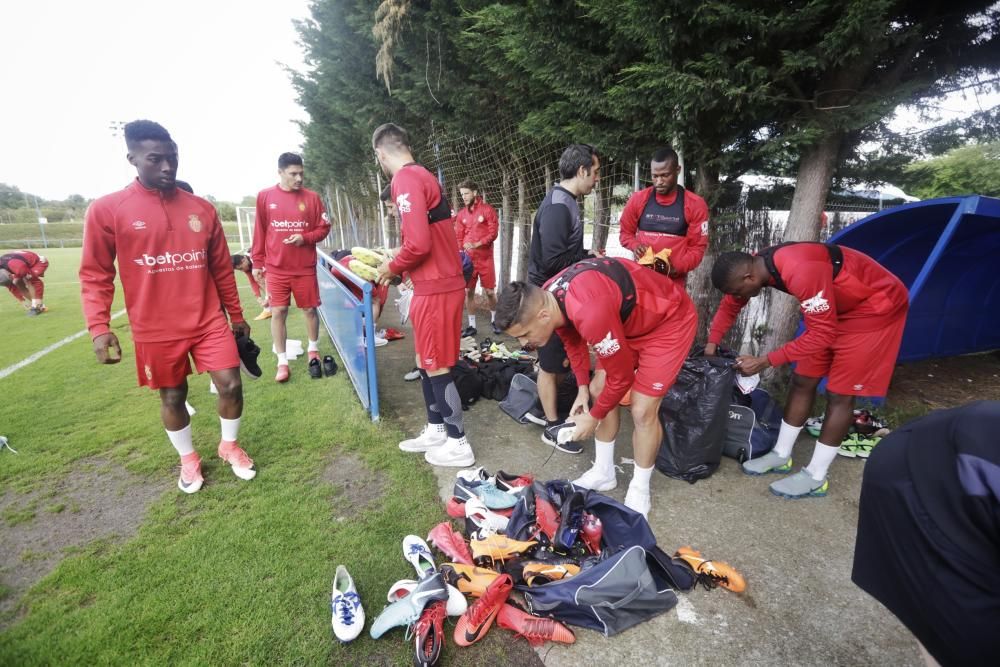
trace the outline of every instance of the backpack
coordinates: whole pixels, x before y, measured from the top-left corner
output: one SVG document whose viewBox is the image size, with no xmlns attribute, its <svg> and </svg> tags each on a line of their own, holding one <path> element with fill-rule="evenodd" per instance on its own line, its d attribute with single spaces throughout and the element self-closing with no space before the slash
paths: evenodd
<svg viewBox="0 0 1000 667">
<path fill-rule="evenodd" d="M 729 407 L 729 416 L 725 441 L 723 447 L 723 454 L 735 459 L 741 463 L 752 458 L 757 458 L 770 451 L 775 446 L 783 415 L 783 409 L 765 389 L 755 388 L 749 395 L 745 395 L 734 387 L 733 394 L 733 402 Z"/>
<path fill-rule="evenodd" d="M 642 515 L 610 498 L 594 491 L 584 490 L 584 509 L 600 518 L 603 526 L 602 540 L 606 557 L 573 577 L 536 586 L 518 585 L 532 613 L 596 631 L 609 637 L 669 610 L 677 604 L 676 590 L 688 591 L 694 587 L 697 578 L 689 567 L 677 563 L 657 546 L 655 538 L 646 520 Z M 525 503 L 519 501 L 511 516 L 507 534 L 517 539 L 534 523 L 534 517 L 528 514 Z M 532 485 L 536 493 L 546 493 L 545 489 L 558 485 L 567 490 L 576 489 L 568 481 L 558 481 Z"/>
<path fill-rule="evenodd" d="M 522 374 L 534 379 L 533 362 L 526 360 L 506 360 L 495 359 L 480 363 L 479 367 L 483 377 L 482 397 L 503 402 L 509 391 L 514 375 Z"/>
<path fill-rule="evenodd" d="M 461 358 L 451 370 L 452 377 L 458 391 L 463 410 L 466 410 L 483 395 L 483 378 L 478 367 Z"/>
<path fill-rule="evenodd" d="M 763 258 L 767 269 L 775 283 L 774 287 L 780 291 L 788 293 L 787 287 L 779 273 L 774 262 L 773 256 L 778 249 L 791 245 L 802 243 L 812 243 L 810 242 L 785 242 L 765 248 L 758 252 L 758 256 Z M 832 271 L 833 279 L 835 280 L 843 266 L 844 259 L 842 249 L 838 246 L 834 244 L 823 244 L 827 248 L 832 266 Z"/>
</svg>

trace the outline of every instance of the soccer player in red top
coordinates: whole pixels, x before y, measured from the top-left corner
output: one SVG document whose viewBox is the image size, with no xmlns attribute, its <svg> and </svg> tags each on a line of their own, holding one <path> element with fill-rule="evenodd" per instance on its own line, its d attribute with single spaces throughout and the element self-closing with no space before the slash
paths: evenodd
<svg viewBox="0 0 1000 667">
<path fill-rule="evenodd" d="M 262 308 L 262 312 L 253 319 L 258 320 L 270 319 L 271 314 L 267 298 L 264 293 L 262 286 L 266 291 L 266 286 L 253 275 L 253 267 L 251 259 L 248 255 L 240 254 L 233 254 L 231 257 L 234 271 L 239 271 L 245 275 L 257 302 Z"/>
<path fill-rule="evenodd" d="M 129 161 L 137 169 L 137 179 L 123 190 L 100 198 L 91 204 L 86 214 L 83 251 L 79 273 L 84 313 L 98 362 L 111 365 L 121 361 L 121 346 L 109 326 L 115 288 L 116 258 L 134 343 L 139 385 L 160 391 L 161 417 L 171 442 L 182 459 L 178 487 L 185 493 L 197 492 L 203 484 L 199 457 L 193 446 L 186 400 L 192 356 L 199 372 L 208 371 L 219 393 L 218 404 L 222 435 L 217 452 L 240 479 L 249 480 L 257 474 L 252 461 L 237 443 L 243 404 L 240 363 L 234 335 L 249 335 L 250 328 L 244 320 L 223 228 L 211 203 L 175 187 L 178 152 L 168 132 L 160 124 L 141 119 L 124 125 Z"/>
<path fill-rule="evenodd" d="M 681 170 L 677 153 L 672 148 L 662 148 L 654 153 L 651 160 L 651 171 L 653 186 L 636 192 L 630 197 L 620 217 L 620 242 L 622 246 L 633 251 L 636 261 L 650 248 L 654 253 L 670 248 L 670 275 L 681 288 L 685 287 L 686 275 L 701 263 L 708 245 L 708 226 L 709 210 L 706 201 L 696 194 L 678 185 L 677 180 Z"/>
<path fill-rule="evenodd" d="M 461 402 L 450 371 L 459 358 L 461 316 L 465 293 L 465 285 L 451 213 L 440 184 L 429 171 L 414 162 L 407 132 L 396 124 L 388 123 L 378 127 L 373 134 L 372 145 L 379 163 L 385 172 L 392 177 L 391 193 L 400 220 L 402 245 L 391 258 L 378 267 L 379 282 L 384 284 L 407 271 L 414 287 L 409 313 L 413 323 L 416 363 L 420 371 L 428 422 L 419 436 L 398 443 L 402 451 L 424 452 L 425 460 L 434 465 L 464 467 L 475 463 L 474 453 L 465 435 Z"/>
<path fill-rule="evenodd" d="M 459 192 L 465 205 L 456 215 L 455 229 L 458 246 L 469 254 L 473 264 L 473 275 L 466 285 L 467 291 L 468 328 L 462 332 L 463 337 L 477 335 L 475 313 L 475 292 L 477 280 L 483 288 L 491 315 L 491 324 L 495 318 L 496 298 L 495 294 L 496 282 L 496 272 L 494 262 L 493 243 L 497 238 L 499 226 L 497 213 L 495 209 L 483 201 L 476 183 L 466 178 L 459 186 Z M 494 334 L 500 332 L 494 328 Z"/>
<path fill-rule="evenodd" d="M 625 498 L 625 505 L 647 516 L 650 506 L 649 482 L 663 435 L 658 413 L 661 400 L 673 384 L 693 342 L 697 326 L 697 313 L 688 295 L 669 278 L 629 260 L 617 258 L 596 258 L 579 261 L 549 280 L 542 288 L 520 281 L 512 283 L 498 299 L 496 324 L 529 348 L 544 345 L 555 332 L 564 343 L 579 388 L 569 421 L 576 423 L 572 436 L 575 441 L 595 436 L 595 465 L 573 484 L 600 491 L 613 490 L 617 484 L 614 463 L 615 439 L 619 430 L 619 403 L 631 387 L 632 395 L 634 474 Z M 597 370 L 591 382 L 589 344 L 597 355 Z M 593 395 L 594 406 L 587 408 Z"/>
<path fill-rule="evenodd" d="M 260 192 L 257 197 L 254 235 L 251 254 L 253 276 L 259 280 L 264 275 L 272 314 L 271 330 L 277 361 L 276 382 L 283 383 L 289 379 L 290 373 L 286 354 L 287 312 L 293 294 L 297 307 L 303 312 L 307 325 L 309 365 L 318 367 L 320 363 L 319 346 L 319 318 L 316 310 L 320 303 L 316 266 L 317 262 L 316 247 L 328 234 L 331 227 L 323 204 L 318 194 L 303 187 L 304 171 L 302 157 L 294 153 L 283 153 L 278 160 L 279 184 Z"/>
<path fill-rule="evenodd" d="M 867 255 L 847 247 L 807 242 L 782 244 L 761 250 L 754 256 L 740 252 L 722 253 L 712 268 L 712 283 L 725 294 L 710 326 L 705 354 L 713 354 L 743 307 L 766 286 L 788 293 L 799 300 L 806 331 L 790 342 L 762 356 L 738 356 L 738 371 L 750 376 L 769 367 L 795 362 L 784 417 L 774 449 L 765 456 L 745 462 L 742 470 L 753 475 L 790 472 L 792 465 L 791 450 L 813 406 L 820 379 L 828 377 L 826 416 L 809 465 L 769 486 L 774 494 L 790 498 L 826 495 L 828 488 L 827 471 L 852 423 L 855 396 L 885 396 L 899 351 L 908 309 L 908 290 L 898 278 Z"/>
<path fill-rule="evenodd" d="M 21 250 L 0 255 L 0 286 L 6 287 L 11 294 L 21 303 L 30 298 L 30 306 L 27 311 L 27 316 L 36 316 L 47 310 L 43 304 L 44 286 L 42 279 L 49 265 L 48 259 L 29 251 Z"/>
</svg>

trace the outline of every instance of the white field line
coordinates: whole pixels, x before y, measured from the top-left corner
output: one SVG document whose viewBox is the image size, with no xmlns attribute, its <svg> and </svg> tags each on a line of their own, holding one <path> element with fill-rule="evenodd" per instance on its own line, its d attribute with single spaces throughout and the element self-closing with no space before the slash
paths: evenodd
<svg viewBox="0 0 1000 667">
<path fill-rule="evenodd" d="M 85 329 L 58 341 L 50 345 L 22 360 L 6 368 L 0 370 L 0 379 L 1 379 L 34 362 L 53 351 L 89 333 L 87 329 Z M 111 315 L 111 321 L 125 314 L 125 309 Z"/>
</svg>

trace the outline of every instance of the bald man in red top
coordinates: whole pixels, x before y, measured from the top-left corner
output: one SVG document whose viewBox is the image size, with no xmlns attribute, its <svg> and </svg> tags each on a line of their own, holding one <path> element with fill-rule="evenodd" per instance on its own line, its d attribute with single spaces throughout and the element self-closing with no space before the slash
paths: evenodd
<svg viewBox="0 0 1000 667">
<path fill-rule="evenodd" d="M 697 314 L 688 295 L 671 280 L 630 260 L 615 258 L 584 259 L 559 273 L 541 288 L 521 281 L 511 283 L 498 300 L 496 324 L 527 346 L 540 347 L 555 333 L 565 346 L 579 389 L 569 420 L 575 423 L 572 439 L 579 440 L 595 435 L 595 465 L 573 484 L 600 491 L 615 489 L 614 446 L 619 427 L 619 403 L 631 387 L 635 470 L 624 504 L 646 516 L 650 508 L 649 481 L 663 435 L 658 412 L 662 398 L 672 386 L 693 342 L 697 326 Z M 597 370 L 591 382 L 588 346 L 592 346 L 597 357 Z M 597 398 L 587 411 L 592 393 Z"/>
<path fill-rule="evenodd" d="M 244 320 L 223 228 L 211 203 L 176 187 L 177 147 L 164 127 L 144 119 L 124 125 L 129 161 L 137 170 L 137 179 L 124 190 L 99 198 L 86 211 L 83 253 L 79 273 L 84 313 L 98 362 L 111 365 L 121 361 L 121 347 L 110 327 L 110 311 L 115 292 L 116 258 L 134 343 L 139 384 L 160 391 L 161 417 L 170 440 L 182 459 L 178 486 L 185 494 L 199 491 L 203 482 L 199 456 L 194 449 L 186 403 L 191 356 L 199 372 L 208 371 L 219 393 L 218 404 L 222 435 L 217 451 L 240 479 L 249 480 L 257 474 L 253 462 L 237 442 L 243 406 L 240 361 L 234 335 L 249 335 L 250 328 Z"/>
<path fill-rule="evenodd" d="M 382 169 L 392 177 L 391 194 L 400 220 L 402 245 L 387 262 L 378 267 L 379 282 L 384 284 L 407 272 L 413 285 L 413 295 L 409 312 L 413 327 L 417 366 L 420 372 L 428 422 L 419 436 L 398 443 L 401 451 L 424 452 L 424 459 L 433 465 L 463 467 L 472 465 L 476 459 L 465 434 L 461 402 L 450 371 L 459 358 L 461 319 L 465 285 L 450 208 L 439 183 L 428 170 L 414 162 L 407 132 L 396 124 L 388 123 L 378 127 L 373 134 L 372 145 Z"/>
<path fill-rule="evenodd" d="M 763 249 L 754 256 L 739 252 L 722 253 L 713 267 L 712 283 L 725 294 L 710 327 L 706 354 L 713 354 L 743 307 L 766 286 L 783 291 L 799 300 L 806 331 L 790 342 L 762 356 L 739 356 L 737 362 L 739 371 L 748 376 L 772 366 L 796 362 L 777 444 L 772 452 L 743 464 L 744 471 L 752 475 L 791 472 L 793 445 L 812 408 L 820 379 L 828 377 L 826 416 L 809 465 L 798 472 L 769 485 L 773 494 L 790 498 L 827 495 L 827 471 L 852 423 L 855 396 L 885 396 L 899 351 L 908 309 L 908 290 L 898 278 L 867 255 L 850 248 L 828 244 L 803 242 L 782 244 Z"/>
<path fill-rule="evenodd" d="M 651 171 L 653 186 L 636 192 L 628 200 L 620 218 L 620 241 L 622 246 L 633 251 L 636 260 L 640 259 L 649 248 L 655 253 L 669 248 L 670 277 L 683 289 L 686 282 L 686 275 L 701 263 L 708 245 L 708 226 L 709 210 L 705 199 L 677 184 L 681 169 L 677 153 L 668 147 L 655 152 L 651 160 Z"/>
<path fill-rule="evenodd" d="M 12 295 L 20 302 L 29 303 L 25 300 L 31 299 L 27 312 L 28 316 L 35 316 L 47 310 L 43 304 L 44 286 L 42 279 L 49 265 L 48 259 L 30 251 L 20 250 L 12 252 L 0 254 L 0 286 L 5 286 Z"/>
</svg>

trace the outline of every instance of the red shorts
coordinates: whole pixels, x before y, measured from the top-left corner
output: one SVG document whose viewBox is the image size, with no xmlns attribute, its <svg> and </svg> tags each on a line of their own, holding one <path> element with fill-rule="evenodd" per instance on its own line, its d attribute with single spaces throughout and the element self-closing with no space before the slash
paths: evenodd
<svg viewBox="0 0 1000 667">
<path fill-rule="evenodd" d="M 806 359 L 797 362 L 794 373 L 813 378 L 828 377 L 827 389 L 831 392 L 844 395 L 865 396 L 886 396 L 900 348 L 906 320 L 905 314 L 877 331 L 863 332 L 839 332 L 831 347 Z"/>
<path fill-rule="evenodd" d="M 485 289 L 492 290 L 496 288 L 496 271 L 492 249 L 487 253 L 478 254 L 474 252 L 470 253 L 473 266 L 473 273 L 466 285 L 467 289 L 474 289 L 478 280 L 480 285 Z"/>
<path fill-rule="evenodd" d="M 271 272 L 265 272 L 266 284 L 270 306 L 281 307 L 289 306 L 293 295 L 297 308 L 317 308 L 321 303 L 319 295 L 318 282 L 316 274 L 296 275 L 275 274 Z"/>
<path fill-rule="evenodd" d="M 679 310 L 661 325 L 651 332 L 637 338 L 628 338 L 627 342 L 633 354 L 633 366 L 636 370 L 635 378 L 632 386 L 633 391 L 652 397 L 662 397 L 669 391 L 688 356 L 697 331 L 697 315 L 694 307 L 690 300 L 686 300 Z M 597 368 L 601 369 L 601 356 L 597 355 Z"/>
<path fill-rule="evenodd" d="M 455 366 L 459 357 L 460 343 L 461 319 L 465 297 L 464 289 L 428 295 L 413 295 L 409 312 L 413 325 L 414 343 L 419 368 L 431 371 Z"/>
<path fill-rule="evenodd" d="M 198 372 L 215 371 L 240 367 L 240 361 L 234 335 L 228 325 L 223 325 L 217 329 L 194 338 L 160 342 L 135 342 L 135 355 L 138 380 L 140 386 L 146 386 L 152 389 L 180 387 L 192 370 L 189 357 L 193 357 Z"/>
</svg>

